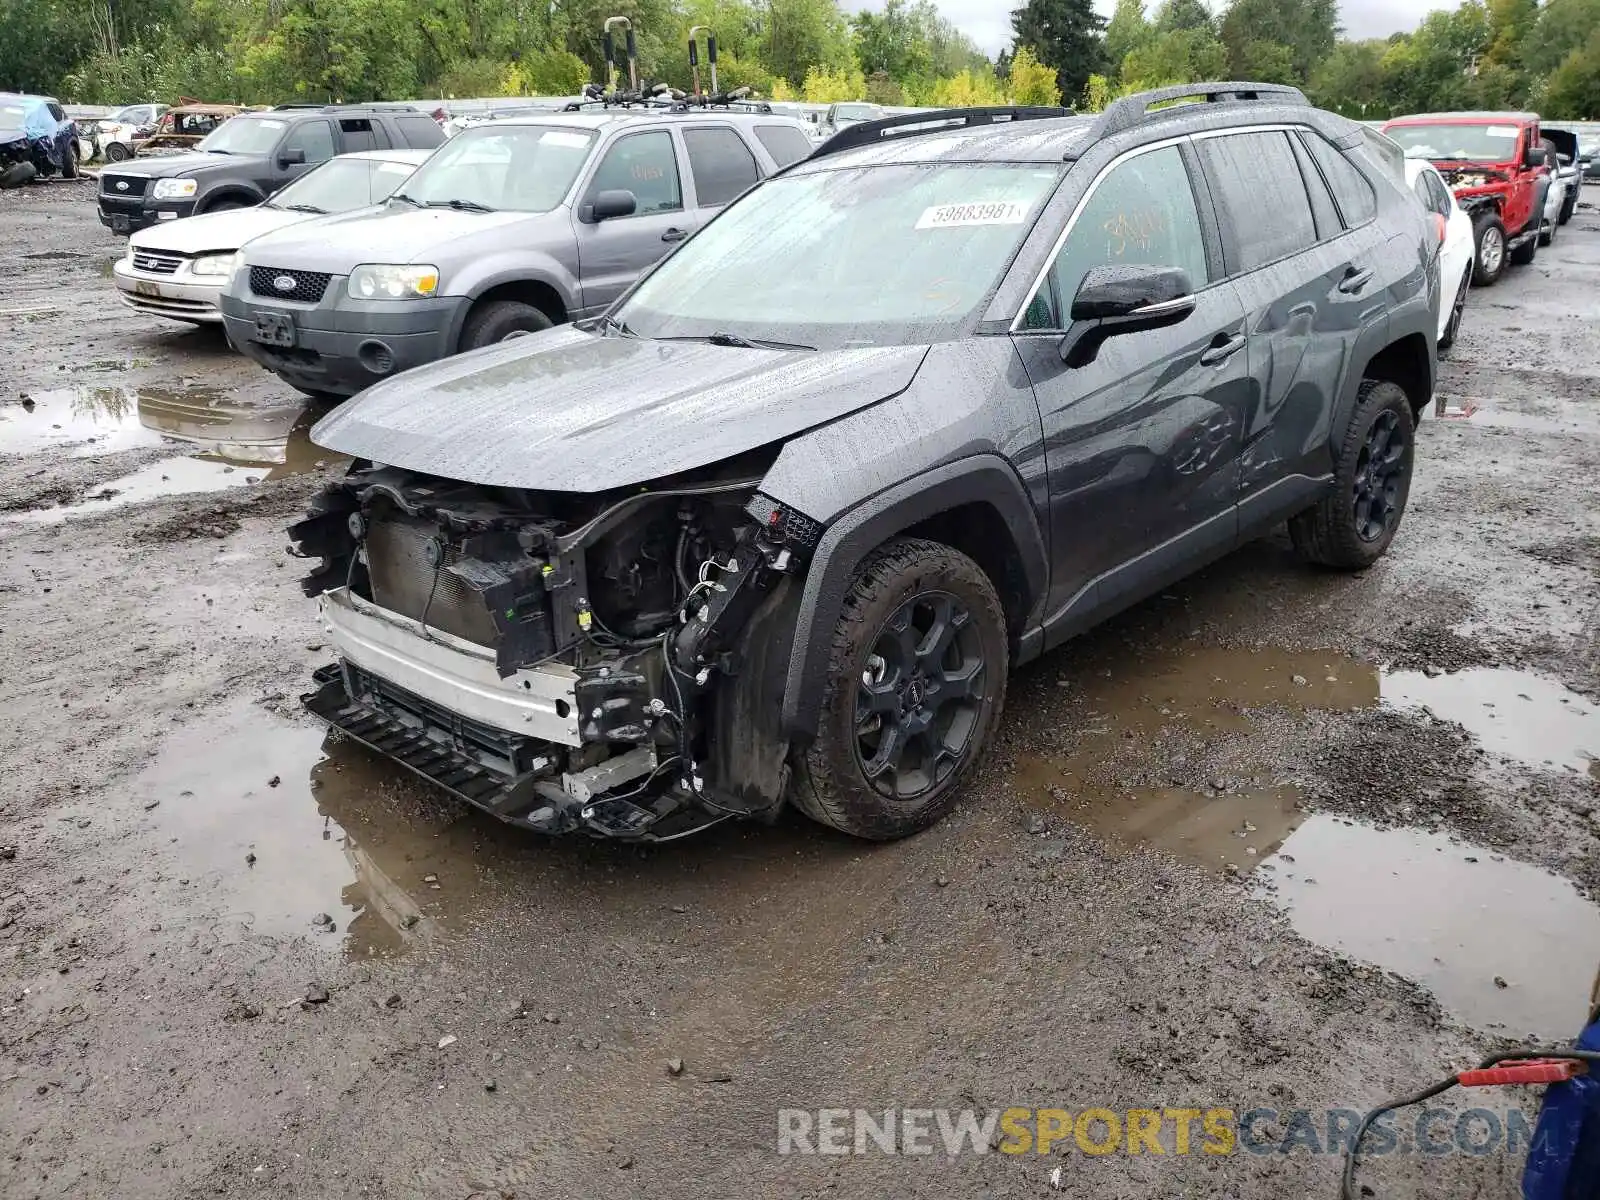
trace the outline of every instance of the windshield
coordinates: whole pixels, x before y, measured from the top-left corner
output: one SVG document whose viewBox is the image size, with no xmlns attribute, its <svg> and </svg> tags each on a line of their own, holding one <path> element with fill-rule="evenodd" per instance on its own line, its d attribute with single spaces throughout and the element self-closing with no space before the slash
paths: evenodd
<svg viewBox="0 0 1600 1200">
<path fill-rule="evenodd" d="M 414 172 L 411 163 L 342 157 L 333 159 L 304 175 L 274 195 L 269 202 L 269 208 L 309 210 L 321 213 L 340 213 L 382 202 Z"/>
<path fill-rule="evenodd" d="M 834 109 L 833 117 L 835 124 L 857 123 L 877 119 L 879 115 L 878 111 L 874 106 L 865 104 L 837 104 Z"/>
<path fill-rule="evenodd" d="M 910 344 L 955 337 L 994 286 L 1061 174 L 1057 169 L 1038 166 L 940 164 L 848 169 L 776 178 L 745 195 L 653 271 L 613 316 L 644 337 L 692 337 L 720 333 L 828 348 Z"/>
<path fill-rule="evenodd" d="M 580 129 L 535 125 L 500 126 L 484 124 L 457 134 L 420 167 L 396 196 L 419 204 L 531 212 L 548 212 L 563 202 L 594 144 L 594 134 Z"/>
<path fill-rule="evenodd" d="M 150 112 L 148 106 L 126 106 L 115 111 L 103 120 L 109 123 L 131 123 L 136 124 L 148 119 Z"/>
<path fill-rule="evenodd" d="M 1384 131 L 1387 136 L 1401 146 L 1408 157 L 1423 158 L 1439 161 L 1452 160 L 1486 162 L 1507 162 L 1515 160 L 1519 127 L 1514 124 L 1487 123 L 1479 124 L 1391 125 Z"/>
<path fill-rule="evenodd" d="M 235 116 L 226 120 L 197 144 L 197 150 L 242 155 L 264 156 L 270 153 L 287 127 L 287 123 L 282 119 Z M 180 115 L 175 133 L 186 132 L 186 118 Z"/>
</svg>

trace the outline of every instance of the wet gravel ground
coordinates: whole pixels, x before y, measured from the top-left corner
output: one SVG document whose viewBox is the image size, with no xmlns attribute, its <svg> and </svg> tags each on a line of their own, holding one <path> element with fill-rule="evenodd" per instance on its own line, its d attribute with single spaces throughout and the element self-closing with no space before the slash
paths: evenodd
<svg viewBox="0 0 1600 1200">
<path fill-rule="evenodd" d="M 1306 571 L 1279 538 L 1257 543 L 1016 676 L 996 753 L 956 815 L 922 837 L 883 847 L 847 842 L 795 818 L 650 849 L 536 840 L 469 812 L 311 726 L 295 701 L 326 652 L 281 531 L 337 464 L 308 443 L 296 396 L 203 331 L 189 331 L 122 309 L 107 274 L 119 246 L 94 220 L 90 185 L 57 184 L 0 195 L 0 331 L 8 348 L 0 407 L 0 1186 L 6 1197 L 1005 1196 L 1336 1196 L 1338 1160 L 1293 1133 L 1295 1110 L 1360 1109 L 1438 1078 L 1509 1042 L 1575 1034 L 1600 954 L 1598 886 L 1600 443 L 1600 188 L 1535 263 L 1472 295 L 1460 344 L 1441 370 L 1439 409 L 1424 420 L 1409 513 L 1389 556 L 1361 578 Z M 1157 1144 L 1087 1154 L 1075 1135 L 1027 1153 L 779 1154 L 779 1109 L 1012 1109 L 1272 1109 L 1230 1153 L 1181 1152 L 1168 1116 Z M 1401 1122 L 1403 1151 L 1372 1158 L 1361 1175 L 1379 1196 L 1517 1196 L 1518 1154 L 1421 1154 Z M 1446 1144 L 1462 1109 L 1523 1110 L 1512 1092 L 1440 1100 Z M 1089 1147 L 1108 1144 L 1104 1122 L 1082 1127 Z"/>
</svg>

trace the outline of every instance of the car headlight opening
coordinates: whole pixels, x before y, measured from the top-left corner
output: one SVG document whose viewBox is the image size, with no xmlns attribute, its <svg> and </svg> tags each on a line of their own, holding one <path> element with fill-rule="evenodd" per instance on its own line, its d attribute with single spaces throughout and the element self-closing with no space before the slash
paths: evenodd
<svg viewBox="0 0 1600 1200">
<path fill-rule="evenodd" d="M 232 274 L 238 256 L 236 252 L 207 255 L 196 258 L 193 262 L 191 268 L 192 273 L 198 276 L 217 277 L 225 277 Z"/>
<path fill-rule="evenodd" d="M 158 200 L 186 198 L 194 196 L 197 190 L 197 181 L 192 179 L 183 179 L 164 179 L 156 181 L 152 193 L 153 197 Z"/>
<path fill-rule="evenodd" d="M 365 264 L 355 268 L 348 280 L 347 290 L 354 299 L 390 300 L 431 297 L 437 293 L 439 282 L 438 268 L 431 265 L 403 265 Z"/>
</svg>

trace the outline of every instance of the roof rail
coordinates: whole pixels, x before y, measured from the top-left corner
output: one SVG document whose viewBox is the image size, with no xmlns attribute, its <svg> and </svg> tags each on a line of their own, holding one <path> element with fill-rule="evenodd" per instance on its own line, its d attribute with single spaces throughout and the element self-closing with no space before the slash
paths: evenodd
<svg viewBox="0 0 1600 1200">
<path fill-rule="evenodd" d="M 990 107 L 956 108 L 905 114 L 852 125 L 833 135 L 809 156 L 816 158 L 897 138 L 1027 120 L 1057 118 L 1075 115 L 1070 108 L 1031 106 L 994 106 Z"/>
<path fill-rule="evenodd" d="M 1208 103 L 1235 102 L 1260 102 L 1305 105 L 1310 103 L 1301 90 L 1292 86 L 1266 83 L 1232 81 L 1174 85 L 1137 93 L 1115 100 L 1102 113 L 1091 134 L 1092 139 L 1103 138 L 1136 126 L 1166 110 L 1151 111 L 1151 107 L 1178 100 L 1198 100 Z"/>
</svg>

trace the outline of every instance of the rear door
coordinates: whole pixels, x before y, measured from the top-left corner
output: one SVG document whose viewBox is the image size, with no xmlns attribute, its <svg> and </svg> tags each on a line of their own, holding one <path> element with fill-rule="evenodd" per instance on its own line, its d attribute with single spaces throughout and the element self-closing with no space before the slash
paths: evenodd
<svg viewBox="0 0 1600 1200">
<path fill-rule="evenodd" d="M 703 220 L 759 181 L 763 173 L 751 148 L 733 126 L 697 125 L 682 128 L 680 132 L 686 151 L 695 205 Z"/>
<path fill-rule="evenodd" d="M 1183 141 L 1135 150 L 1107 166 L 1081 202 L 1014 335 L 1040 406 L 1049 483 L 1053 613 L 1114 601 L 1141 590 L 1173 560 L 1191 561 L 1233 541 L 1240 429 L 1248 393 L 1242 301 L 1234 284 L 1225 280 L 1208 203 L 1203 203 L 1192 146 Z M 1189 272 L 1196 309 L 1177 325 L 1110 338 L 1087 365 L 1068 367 L 1061 354 L 1072 299 L 1089 268 L 1110 264 L 1174 266 Z"/>
<path fill-rule="evenodd" d="M 1217 209 L 1228 275 L 1236 281 L 1246 310 L 1250 387 L 1242 428 L 1239 482 L 1242 528 L 1268 520 L 1309 495 L 1330 470 L 1326 433 L 1362 327 L 1384 316 L 1382 255 L 1386 239 L 1376 221 L 1376 198 L 1369 181 L 1332 146 L 1309 130 L 1302 144 L 1298 132 L 1279 127 L 1198 135 L 1196 141 Z M 1336 188 L 1323 181 L 1328 173 L 1339 181 Z"/>
<path fill-rule="evenodd" d="M 654 264 L 692 231 L 695 221 L 686 207 L 680 150 L 671 130 L 662 128 L 625 133 L 603 148 L 580 195 L 575 224 L 585 316 L 605 309 L 648 267 Z M 597 221 L 592 217 L 595 198 L 601 191 L 630 191 L 637 201 L 634 215 Z"/>
</svg>

